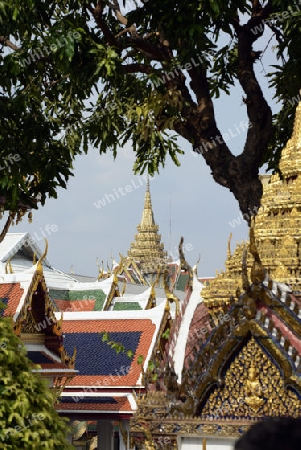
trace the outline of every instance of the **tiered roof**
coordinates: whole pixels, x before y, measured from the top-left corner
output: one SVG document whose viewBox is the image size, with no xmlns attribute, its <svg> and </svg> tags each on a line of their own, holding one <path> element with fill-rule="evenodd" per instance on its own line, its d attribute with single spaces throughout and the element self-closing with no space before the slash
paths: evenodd
<svg viewBox="0 0 301 450">
<path fill-rule="evenodd" d="M 157 274 L 159 269 L 160 271 L 166 267 L 167 259 L 167 254 L 164 250 L 164 246 L 161 242 L 161 236 L 158 232 L 160 228 L 155 223 L 151 200 L 149 185 L 149 179 L 147 185 L 144 202 L 144 207 L 140 224 L 137 228 L 138 233 L 135 236 L 135 242 L 132 243 L 129 251 L 127 260 L 136 263 L 146 279 L 149 274 Z"/>
</svg>

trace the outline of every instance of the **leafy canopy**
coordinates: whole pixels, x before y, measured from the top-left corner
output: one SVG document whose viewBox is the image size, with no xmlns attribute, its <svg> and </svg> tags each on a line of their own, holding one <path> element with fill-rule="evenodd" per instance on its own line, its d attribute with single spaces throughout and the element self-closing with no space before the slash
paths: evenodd
<svg viewBox="0 0 301 450">
<path fill-rule="evenodd" d="M 5 210 L 24 212 L 39 202 L 44 203 L 47 196 L 56 197 L 58 185 L 64 187 L 72 171 L 72 163 L 76 155 L 87 150 L 89 144 L 103 153 L 111 150 L 116 155 L 119 147 L 130 141 L 136 156 L 134 170 L 140 172 L 146 170 L 152 174 L 163 165 L 168 154 L 178 166 L 177 154 L 182 153 L 174 137 L 179 134 L 189 141 L 196 152 L 201 153 L 211 169 L 214 180 L 232 191 L 243 212 L 257 210 L 262 192 L 258 176 L 259 167 L 266 161 L 272 169 L 278 166 L 279 151 L 290 137 L 293 117 L 300 85 L 301 35 L 299 1 L 277 0 L 119 0 L 80 1 L 76 0 L 16 0 L 0 1 L 0 44 L 2 48 L 0 63 L 0 158 L 8 163 L 1 173 L 1 202 Z M 215 121 L 214 100 L 223 92 L 231 96 L 231 87 L 239 82 L 245 94 L 244 101 L 250 122 L 244 147 L 238 157 L 232 154 Z M 273 86 L 282 105 L 279 114 L 273 116 L 253 67 L 261 62 L 269 74 L 269 85 Z M 273 43 L 279 62 L 277 66 L 267 67 L 265 58 Z M 266 50 L 267 39 L 259 40 L 267 31 L 273 39 Z M 21 156 L 17 162 L 9 163 L 10 154 Z"/>
</svg>

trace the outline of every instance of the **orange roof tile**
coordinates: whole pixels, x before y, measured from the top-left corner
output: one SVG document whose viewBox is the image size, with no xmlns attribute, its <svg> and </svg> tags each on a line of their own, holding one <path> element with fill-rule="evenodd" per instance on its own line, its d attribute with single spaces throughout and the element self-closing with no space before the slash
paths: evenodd
<svg viewBox="0 0 301 450">
<path fill-rule="evenodd" d="M 8 298 L 7 308 L 4 311 L 4 316 L 14 315 L 20 302 L 21 298 L 24 293 L 24 290 L 20 287 L 20 283 L 6 283 L 4 284 L 0 284 L 0 297 L 3 298 Z"/>
</svg>

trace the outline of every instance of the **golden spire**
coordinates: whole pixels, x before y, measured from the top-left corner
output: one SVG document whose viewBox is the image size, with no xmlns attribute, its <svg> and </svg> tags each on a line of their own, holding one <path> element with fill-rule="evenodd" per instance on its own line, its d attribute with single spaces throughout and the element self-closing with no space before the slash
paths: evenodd
<svg viewBox="0 0 301 450">
<path fill-rule="evenodd" d="M 155 222 L 152 206 L 149 182 L 149 178 L 147 182 L 144 202 L 144 206 L 140 223 L 137 228 L 138 233 L 135 236 L 135 242 L 132 243 L 129 251 L 128 252 L 128 259 L 131 259 L 137 263 L 144 275 L 151 274 L 156 274 L 160 268 L 164 266 L 167 258 L 167 254 L 164 250 L 164 246 L 161 242 L 161 235 L 158 233 L 159 229 Z"/>
<path fill-rule="evenodd" d="M 151 227 L 155 226 L 154 216 L 153 214 L 151 198 L 150 191 L 149 182 L 149 178 L 148 176 L 147 182 L 145 195 L 144 202 L 144 207 L 140 224 L 140 227 L 144 228 L 147 227 Z"/>
</svg>

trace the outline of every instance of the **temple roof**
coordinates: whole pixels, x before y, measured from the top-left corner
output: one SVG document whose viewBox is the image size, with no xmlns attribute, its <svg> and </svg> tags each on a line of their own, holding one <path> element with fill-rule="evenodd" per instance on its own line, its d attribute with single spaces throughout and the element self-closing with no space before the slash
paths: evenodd
<svg viewBox="0 0 301 450">
<path fill-rule="evenodd" d="M 180 324 L 177 339 L 176 345 L 173 354 L 173 358 L 174 368 L 176 373 L 178 377 L 178 381 L 181 382 L 181 373 L 183 368 L 185 357 L 186 346 L 183 344 L 190 342 L 192 337 L 190 330 L 192 321 L 193 321 L 196 311 L 198 307 L 203 301 L 201 297 L 201 292 L 204 285 L 198 281 L 196 274 L 194 274 L 193 281 L 192 292 L 184 314 Z"/>
<path fill-rule="evenodd" d="M 251 272 L 251 285 L 249 281 L 245 254 L 241 269 L 244 291 L 237 300 L 230 298 L 228 305 L 223 303 L 215 322 L 207 316 L 204 304 L 196 299 L 193 307 L 193 293 L 186 310 L 189 319 L 193 310 L 193 316 L 185 328 L 186 344 L 186 359 L 182 372 L 181 378 L 177 377 L 178 369 L 173 360 L 158 371 L 158 381 L 155 388 L 149 388 L 147 395 L 139 399 L 137 413 L 131 420 L 131 430 L 134 441 L 138 443 L 145 438 L 158 442 L 162 436 L 168 436 L 171 442 L 177 442 L 178 435 L 210 436 L 219 439 L 226 437 L 236 437 L 246 431 L 247 427 L 255 421 L 271 417 L 287 416 L 300 417 L 301 407 L 301 301 L 292 294 L 288 286 L 269 279 L 265 281 L 265 272 L 255 244 L 254 227 L 250 229 L 250 250 L 253 261 Z M 184 336 L 178 332 L 176 347 L 185 341 Z M 185 314 L 179 329 L 185 325 Z M 170 335 L 171 346 L 174 336 Z M 203 332 L 200 324 L 205 324 Z"/>
<path fill-rule="evenodd" d="M 83 414 L 92 413 L 105 414 L 120 413 L 124 414 L 128 413 L 132 414 L 136 407 L 136 403 L 132 394 L 122 393 L 123 394 L 113 393 L 113 395 L 109 395 L 106 393 L 96 393 L 92 394 L 84 392 L 77 396 L 63 392 L 60 398 L 60 402 L 56 406 L 57 411 L 61 413 L 74 413 L 78 418 L 78 414 L 83 413 Z"/>
<path fill-rule="evenodd" d="M 160 338 L 159 333 L 166 315 L 166 305 L 163 304 L 149 310 L 86 312 L 65 312 L 63 322 L 64 344 L 67 351 L 72 351 L 73 347 L 77 348 L 76 369 L 80 372 L 70 383 L 67 387 L 86 386 L 113 387 L 133 387 L 141 382 L 141 367 L 137 362 L 139 356 L 143 357 L 143 366 L 146 371 L 148 361 L 152 354 L 155 345 Z M 122 345 L 125 351 L 118 352 L 102 339 L 103 333 L 108 333 L 109 340 Z M 131 351 L 133 356 L 129 357 L 126 351 Z"/>
<path fill-rule="evenodd" d="M 0 245 L 0 262 L 2 263 L 0 266 L 0 275 L 5 273 L 5 266 L 9 261 L 14 273 L 20 273 L 31 269 L 33 265 L 33 261 L 36 257 L 36 260 L 40 258 L 42 253 L 34 238 L 32 237 L 30 233 L 7 233 Z M 66 274 L 59 270 L 52 267 L 46 257 L 42 262 L 43 272 L 48 285 L 63 286 L 68 283 L 77 283 L 77 278 Z M 39 235 L 37 240 L 43 240 Z"/>
<path fill-rule="evenodd" d="M 62 334 L 59 319 L 57 320 L 54 315 L 55 307 L 48 295 L 41 262 L 45 256 L 45 252 L 35 265 L 23 272 L 13 273 L 3 273 L 0 278 L 0 296 L 2 304 L 6 305 L 5 309 L 0 312 L 5 317 L 12 317 L 14 324 L 14 332 L 20 337 L 28 352 L 28 357 L 34 364 L 38 364 L 39 368 L 34 370 L 39 371 L 42 375 L 54 379 L 58 377 L 74 375 L 76 371 L 73 368 L 74 359 L 68 356 L 62 344 Z"/>
</svg>

